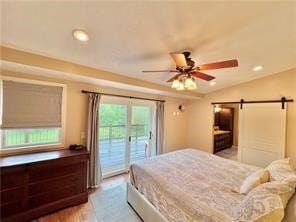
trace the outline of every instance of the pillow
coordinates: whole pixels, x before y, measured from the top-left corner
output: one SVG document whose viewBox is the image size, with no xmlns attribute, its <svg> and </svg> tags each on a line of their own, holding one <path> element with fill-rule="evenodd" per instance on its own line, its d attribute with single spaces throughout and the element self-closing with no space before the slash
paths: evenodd
<svg viewBox="0 0 296 222">
<path fill-rule="evenodd" d="M 285 208 L 289 200 L 293 195 L 295 192 L 295 188 L 290 186 L 290 185 L 288 182 L 284 181 L 273 181 L 271 182 L 270 182 L 260 185 L 260 188 L 263 189 L 270 191 L 271 193 L 279 195 L 283 204 L 284 209 Z"/>
<path fill-rule="evenodd" d="M 264 189 L 263 185 L 258 186 L 252 190 L 246 195 L 242 201 L 234 210 L 232 218 L 232 222 L 248 222 L 252 221 L 261 222 L 276 222 L 281 221 L 284 217 L 284 207 L 281 199 L 279 195 L 273 193 L 268 189 Z"/>
<path fill-rule="evenodd" d="M 278 160 L 274 161 L 268 165 L 266 169 L 269 171 L 270 175 L 270 180 L 273 181 L 280 181 L 292 176 L 296 177 L 296 173 L 293 170 L 290 164 L 290 159 L 288 158 L 286 159 Z"/>
<path fill-rule="evenodd" d="M 269 181 L 269 172 L 265 169 L 260 169 L 249 175 L 243 182 L 240 188 L 240 193 L 242 194 L 246 194 L 254 188 L 263 183 L 265 183 Z"/>
</svg>

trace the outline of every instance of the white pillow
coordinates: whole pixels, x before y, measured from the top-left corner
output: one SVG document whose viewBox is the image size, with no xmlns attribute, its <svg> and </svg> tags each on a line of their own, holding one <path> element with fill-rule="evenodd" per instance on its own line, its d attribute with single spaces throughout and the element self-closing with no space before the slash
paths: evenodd
<svg viewBox="0 0 296 222">
<path fill-rule="evenodd" d="M 270 180 L 273 181 L 281 181 L 286 179 L 289 177 L 296 177 L 296 174 L 292 168 L 290 164 L 290 160 L 288 157 L 287 159 L 283 159 L 274 161 L 267 166 L 266 169 L 269 171 L 270 175 Z"/>
<path fill-rule="evenodd" d="M 260 169 L 249 175 L 243 182 L 240 188 L 240 193 L 242 194 L 246 194 L 259 185 L 263 183 L 265 183 L 269 181 L 269 172 L 265 169 Z"/>
</svg>

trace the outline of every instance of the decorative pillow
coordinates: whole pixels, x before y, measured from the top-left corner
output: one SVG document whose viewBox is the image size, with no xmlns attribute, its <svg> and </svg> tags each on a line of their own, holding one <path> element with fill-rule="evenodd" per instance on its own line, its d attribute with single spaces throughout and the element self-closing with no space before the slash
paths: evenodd
<svg viewBox="0 0 296 222">
<path fill-rule="evenodd" d="M 232 221 L 237 222 L 248 222 L 252 221 L 261 222 L 276 222 L 281 221 L 284 217 L 284 207 L 281 200 L 280 196 L 271 192 L 271 191 L 262 187 L 263 183 L 262 185 L 258 186 L 252 190 L 246 195 L 241 203 L 237 207 L 234 211 L 233 218 L 232 216 Z"/>
<path fill-rule="evenodd" d="M 295 189 L 296 187 L 296 172 L 294 177 L 294 175 L 292 175 L 287 177 L 284 181 L 288 183 L 289 183 L 289 185 Z"/>
<path fill-rule="evenodd" d="M 284 180 L 289 177 L 293 177 L 292 176 L 296 177 L 296 174 L 292 168 L 290 164 L 290 159 L 288 158 L 286 159 L 278 160 L 274 161 L 268 165 L 266 169 L 269 171 L 270 175 L 270 180 L 273 181 L 279 181 Z"/>
<path fill-rule="evenodd" d="M 260 188 L 265 189 L 271 192 L 271 193 L 279 195 L 283 204 L 284 208 L 285 208 L 289 200 L 293 195 L 295 192 L 295 188 L 290 186 L 290 184 L 286 181 L 273 181 L 271 182 L 265 183 L 261 185 L 260 184 Z"/>
<path fill-rule="evenodd" d="M 263 183 L 265 183 L 269 181 L 269 172 L 265 169 L 260 169 L 253 173 L 248 176 L 243 182 L 240 188 L 240 193 L 242 194 L 246 194 L 254 188 Z"/>
</svg>

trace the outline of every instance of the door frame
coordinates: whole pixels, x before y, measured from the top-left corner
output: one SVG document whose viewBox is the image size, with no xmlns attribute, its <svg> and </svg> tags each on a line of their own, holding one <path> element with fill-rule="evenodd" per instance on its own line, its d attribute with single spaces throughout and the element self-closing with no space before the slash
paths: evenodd
<svg viewBox="0 0 296 222">
<path fill-rule="evenodd" d="M 155 131 L 156 129 L 155 123 L 156 118 L 155 116 L 156 114 L 155 109 L 156 111 L 156 106 L 154 102 L 152 101 L 141 100 L 135 99 L 124 98 L 109 96 L 102 96 L 100 103 L 101 104 L 109 104 L 122 105 L 126 105 L 127 109 L 126 116 L 126 121 L 125 126 L 126 124 L 125 147 L 125 151 L 124 155 L 125 155 L 124 169 L 108 173 L 104 175 L 103 174 L 103 179 L 106 178 L 120 174 L 129 172 L 131 153 L 131 143 L 130 139 L 131 135 L 132 119 L 132 107 L 133 105 L 137 106 L 146 106 L 150 108 L 150 117 L 149 126 L 150 130 L 152 133 L 152 137 L 148 141 L 148 156 L 156 155 L 155 145 L 156 141 Z"/>
</svg>

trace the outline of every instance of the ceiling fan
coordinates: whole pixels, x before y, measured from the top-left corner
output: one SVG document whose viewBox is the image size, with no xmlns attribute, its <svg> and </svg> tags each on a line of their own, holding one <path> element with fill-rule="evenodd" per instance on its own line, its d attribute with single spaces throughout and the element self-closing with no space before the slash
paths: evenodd
<svg viewBox="0 0 296 222">
<path fill-rule="evenodd" d="M 172 57 L 176 65 L 176 70 L 143 70 L 142 72 L 146 73 L 151 72 L 167 72 L 178 73 L 171 78 L 166 82 L 173 82 L 171 87 L 180 90 L 186 90 L 184 89 L 192 90 L 197 88 L 196 84 L 195 79 L 196 78 L 202 79 L 208 81 L 215 79 L 215 77 L 204 73 L 199 71 L 211 70 L 225 68 L 238 67 L 238 62 L 236 59 L 223 61 L 212 63 L 195 66 L 195 62 L 190 58 L 190 52 L 186 51 L 182 53 L 170 53 L 171 57 Z"/>
</svg>

